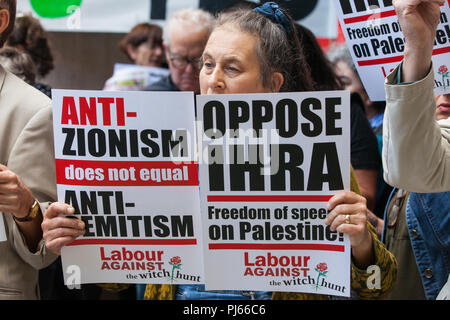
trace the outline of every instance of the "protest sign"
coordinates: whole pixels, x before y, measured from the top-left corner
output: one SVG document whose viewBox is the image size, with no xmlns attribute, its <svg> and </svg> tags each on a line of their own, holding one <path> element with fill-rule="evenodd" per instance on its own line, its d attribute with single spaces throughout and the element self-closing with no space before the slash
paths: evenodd
<svg viewBox="0 0 450 320">
<path fill-rule="evenodd" d="M 198 174 L 194 133 L 194 108 L 193 93 L 80 91 L 52 90 L 58 200 L 71 204 L 75 209 L 76 215 L 86 223 L 86 234 L 62 250 L 63 270 L 77 265 L 81 271 L 81 283 L 203 283 L 203 269 L 199 203 Z"/>
<path fill-rule="evenodd" d="M 363 0 L 335 0 L 339 19 L 346 41 L 359 75 L 370 99 L 374 101 L 385 101 L 384 79 L 402 61 L 405 41 L 391 0 L 372 0 L 367 2 Z M 438 95 L 450 92 L 450 75 L 448 71 L 450 67 L 450 27 L 449 23 L 450 13 L 450 0 L 448 0 L 441 8 L 440 22 L 437 29 L 433 54 L 433 64 L 435 79 L 435 94 Z"/>
<path fill-rule="evenodd" d="M 350 188 L 350 99 L 348 91 L 331 92 L 224 95 L 197 95 L 198 121 L 197 132 L 199 151 L 199 171 L 205 259 L 205 282 L 207 290 L 250 290 L 302 292 L 350 296 L 350 245 L 347 237 L 331 230 L 323 221 L 327 214 L 326 203 L 339 190 Z"/>
</svg>

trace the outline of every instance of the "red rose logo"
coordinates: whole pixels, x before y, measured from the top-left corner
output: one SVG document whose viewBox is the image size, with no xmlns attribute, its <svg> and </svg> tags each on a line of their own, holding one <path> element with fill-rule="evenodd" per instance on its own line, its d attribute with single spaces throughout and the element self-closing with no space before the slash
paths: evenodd
<svg viewBox="0 0 450 320">
<path fill-rule="evenodd" d="M 176 257 L 171 258 L 171 261 L 170 259 L 171 264 L 175 265 L 179 265 L 181 262 L 181 260 L 179 256 L 174 256 Z"/>
<path fill-rule="evenodd" d="M 322 273 L 328 269 L 326 268 L 328 268 L 326 263 L 320 263 L 315 267 Z"/>
<path fill-rule="evenodd" d="M 438 75 L 439 73 L 442 77 L 443 87 L 444 91 L 446 88 L 446 83 L 445 78 L 448 78 L 449 76 L 449 74 L 448 69 L 446 65 L 441 65 L 438 70 Z"/>
<path fill-rule="evenodd" d="M 181 260 L 179 256 L 175 256 L 170 259 L 169 264 L 172 265 L 172 270 L 171 279 L 172 283 L 174 278 L 174 273 L 175 269 L 181 269 Z"/>
<path fill-rule="evenodd" d="M 326 271 L 328 268 L 327 264 L 324 262 L 322 262 L 317 265 L 315 269 L 318 274 L 318 276 L 316 282 L 316 291 L 318 290 L 319 284 L 319 280 L 321 276 L 325 278 L 328 271 Z"/>
</svg>

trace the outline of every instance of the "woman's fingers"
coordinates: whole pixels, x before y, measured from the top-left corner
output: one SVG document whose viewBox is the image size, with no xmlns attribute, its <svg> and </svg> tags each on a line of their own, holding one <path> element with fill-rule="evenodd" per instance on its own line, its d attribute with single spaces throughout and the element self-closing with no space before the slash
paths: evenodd
<svg viewBox="0 0 450 320">
<path fill-rule="evenodd" d="M 324 222 L 329 225 L 331 231 L 337 231 L 348 235 L 349 236 L 352 247 L 356 247 L 361 245 L 361 243 L 367 239 L 367 214 L 366 199 L 363 197 L 351 191 L 341 191 L 329 200 L 328 206 L 329 212 Z"/>
<path fill-rule="evenodd" d="M 348 215 L 350 216 L 350 220 L 352 224 L 361 223 L 365 222 L 364 219 L 367 213 L 366 200 L 365 198 L 353 192 L 349 191 L 344 191 L 338 193 L 329 200 L 327 208 L 328 208 L 329 212 L 325 220 L 325 224 L 330 225 L 331 230 L 335 231 L 338 226 L 345 222 L 345 216 Z"/>
</svg>

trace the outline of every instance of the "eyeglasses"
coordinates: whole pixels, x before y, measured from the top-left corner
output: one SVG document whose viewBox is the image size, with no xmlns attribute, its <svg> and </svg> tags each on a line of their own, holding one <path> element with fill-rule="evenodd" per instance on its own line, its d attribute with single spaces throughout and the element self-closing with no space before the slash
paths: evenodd
<svg viewBox="0 0 450 320">
<path fill-rule="evenodd" d="M 190 64 L 195 70 L 199 70 L 200 68 L 200 64 L 201 58 L 189 59 L 185 57 L 179 56 L 172 56 L 171 55 L 170 60 L 175 68 L 180 69 L 184 69 Z"/>
</svg>

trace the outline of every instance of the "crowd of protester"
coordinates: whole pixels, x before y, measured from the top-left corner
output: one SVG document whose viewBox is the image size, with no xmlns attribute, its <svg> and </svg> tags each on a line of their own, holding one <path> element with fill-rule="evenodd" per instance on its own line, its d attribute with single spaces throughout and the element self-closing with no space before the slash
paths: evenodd
<svg viewBox="0 0 450 320">
<path fill-rule="evenodd" d="M 149 91 L 191 91 L 197 94 L 262 93 L 344 90 L 351 91 L 350 113 L 351 117 L 351 190 L 339 192 L 328 201 L 329 213 L 325 222 L 330 228 L 349 235 L 352 255 L 351 299 L 425 299 L 448 298 L 450 262 L 450 93 L 434 97 L 431 55 L 442 0 L 398 0 L 394 4 L 406 42 L 404 60 L 386 79 L 386 101 L 371 102 L 345 45 L 332 47 L 327 53 L 322 50 L 312 32 L 305 26 L 295 23 L 286 11 L 271 1 L 259 6 L 252 2 L 241 1 L 214 16 L 200 9 L 183 9 L 176 12 L 167 20 L 164 28 L 148 23 L 137 24 L 118 45 L 133 65 L 132 71 L 106 80 L 105 90 L 120 90 L 124 88 Z M 0 299 L 318 299 L 330 299 L 330 296 L 283 292 L 239 291 L 206 291 L 204 285 L 167 285 L 91 284 L 70 290 L 64 285 L 60 256 L 62 248 L 84 233 L 85 227 L 83 221 L 62 217 L 76 213 L 70 205 L 56 201 L 56 192 L 51 110 L 51 88 L 44 83 L 45 77 L 54 68 L 51 50 L 45 32 L 37 19 L 27 16 L 15 17 L 15 0 L 0 0 L 0 110 L 0 204 L 8 240 L 0 243 L 0 255 L 10 257 L 0 260 Z M 152 67 L 159 77 L 139 82 L 124 78 L 125 74 L 136 76 L 136 67 Z M 373 289 L 366 288 L 369 265 L 378 265 L 381 271 L 381 287 Z"/>
</svg>

